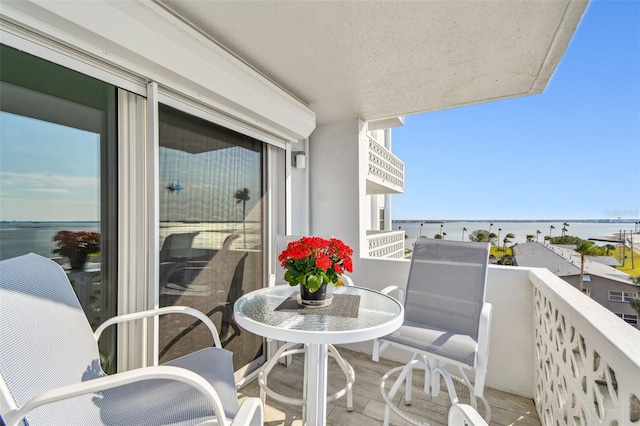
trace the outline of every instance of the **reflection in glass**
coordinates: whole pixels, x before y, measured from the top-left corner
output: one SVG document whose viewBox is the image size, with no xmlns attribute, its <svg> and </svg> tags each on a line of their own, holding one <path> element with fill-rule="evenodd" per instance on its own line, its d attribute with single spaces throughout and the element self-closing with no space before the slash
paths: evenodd
<svg viewBox="0 0 640 426">
<path fill-rule="evenodd" d="M 114 128 L 115 106 L 115 87 L 4 46 L 0 48 L 0 260 L 33 252 L 57 261 L 65 270 L 93 329 L 116 312 L 116 207 L 115 177 L 116 173 Z M 103 367 L 108 373 L 115 370 L 115 329 L 107 332 L 100 341 Z"/>
<path fill-rule="evenodd" d="M 237 369 L 251 362 L 261 351 L 262 339 L 242 331 L 233 320 L 233 303 L 243 294 L 263 286 L 263 147 L 261 142 L 165 106 L 160 107 L 160 146 L 159 150 L 160 200 L 160 306 L 187 305 L 206 313 L 216 325 L 224 347 L 234 352 L 234 362 Z M 212 344 L 207 329 L 188 318 L 175 315 L 160 319 L 160 363 Z"/>
</svg>

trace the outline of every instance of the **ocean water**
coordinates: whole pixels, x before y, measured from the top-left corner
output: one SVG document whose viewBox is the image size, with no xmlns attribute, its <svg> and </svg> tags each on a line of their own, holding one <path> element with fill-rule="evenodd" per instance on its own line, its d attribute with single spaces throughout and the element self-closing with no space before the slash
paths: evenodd
<svg viewBox="0 0 640 426">
<path fill-rule="evenodd" d="M 56 247 L 52 237 L 60 230 L 100 232 L 100 222 L 0 222 L 0 260 L 10 258 L 31 252 L 47 257 L 54 257 L 53 251 Z M 464 239 L 468 240 L 469 233 L 478 229 L 489 230 L 489 224 L 492 223 L 491 232 L 500 233 L 501 241 L 509 232 L 516 236 L 510 239 L 513 243 L 526 241 L 526 237 L 529 233 L 535 237 L 537 229 L 542 232 L 538 236 L 539 241 L 543 241 L 546 235 L 560 236 L 564 221 L 550 222 L 479 222 L 471 221 L 427 223 L 415 222 L 393 221 L 393 230 L 403 229 L 409 238 L 416 238 L 422 235 L 431 238 L 441 230 L 440 225 L 442 224 L 442 232 L 446 233 L 445 239 L 462 240 L 464 227 L 468 230 L 464 232 Z M 574 222 L 567 221 L 569 225 L 567 234 L 585 239 L 597 237 L 605 237 L 622 231 L 633 232 L 635 224 L 631 222 Z M 223 224 L 226 228 L 231 225 Z M 556 229 L 549 229 L 552 225 Z"/>
<path fill-rule="evenodd" d="M 53 250 L 57 247 L 53 240 L 56 233 L 61 230 L 96 232 L 100 232 L 100 222 L 0 222 L 0 260 L 14 257 L 32 252 L 39 254 L 45 257 L 54 257 Z"/>
<path fill-rule="evenodd" d="M 468 241 L 468 233 L 478 230 L 489 230 L 490 223 L 494 223 L 490 231 L 500 235 L 501 242 L 509 232 L 516 236 L 509 239 L 514 243 L 524 243 L 528 235 L 538 236 L 538 241 L 543 242 L 545 236 L 561 236 L 564 222 L 568 223 L 566 235 L 576 236 L 585 239 L 610 236 L 622 231 L 631 232 L 636 231 L 634 222 L 594 222 L 549 221 L 501 222 L 495 221 L 491 222 L 469 221 L 428 223 L 416 221 L 409 222 L 399 221 L 394 221 L 392 225 L 393 230 L 404 230 L 409 238 L 416 238 L 421 235 L 431 238 L 440 233 L 442 224 L 442 232 L 446 234 L 445 239 L 462 241 L 463 237 L 463 228 L 468 229 L 464 233 L 464 240 Z M 540 231 L 539 235 L 536 231 Z"/>
</svg>

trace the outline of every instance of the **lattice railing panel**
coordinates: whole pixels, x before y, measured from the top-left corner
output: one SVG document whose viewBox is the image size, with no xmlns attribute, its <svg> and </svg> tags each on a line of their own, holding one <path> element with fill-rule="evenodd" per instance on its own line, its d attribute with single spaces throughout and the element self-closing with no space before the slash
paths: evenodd
<svg viewBox="0 0 640 426">
<path fill-rule="evenodd" d="M 605 425 L 609 426 L 640 425 L 640 374 L 639 370 L 640 360 L 631 359 L 625 340 L 620 341 L 620 349 L 613 344 L 611 337 L 594 327 L 586 315 L 580 315 L 570 302 L 542 285 L 534 285 L 534 328 L 536 369 L 535 374 L 535 399 L 539 417 L 543 425 Z M 611 322 L 613 331 L 618 327 L 629 327 L 621 320 L 619 324 Z M 623 329 L 625 336 L 631 335 L 632 341 L 635 330 Z M 574 297 L 586 297 L 578 293 Z M 640 338 L 635 343 L 640 346 Z M 586 301 L 580 300 L 583 306 Z M 589 303 L 595 303 L 589 298 Z M 632 349 L 632 354 L 638 353 Z"/>
<path fill-rule="evenodd" d="M 394 231 L 396 232 L 382 232 L 378 234 L 373 234 L 367 235 L 368 246 L 369 250 L 369 256 L 374 257 L 403 258 L 404 256 L 404 232 Z"/>
<path fill-rule="evenodd" d="M 404 163 L 400 160 L 392 153 L 369 137 L 369 157 L 368 174 L 369 178 L 377 178 L 381 183 L 399 187 L 400 189 L 404 189 Z"/>
</svg>

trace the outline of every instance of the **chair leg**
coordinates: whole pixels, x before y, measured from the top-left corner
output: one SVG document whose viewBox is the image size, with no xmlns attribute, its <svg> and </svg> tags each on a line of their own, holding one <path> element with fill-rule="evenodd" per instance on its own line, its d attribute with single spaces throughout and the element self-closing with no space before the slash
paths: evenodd
<svg viewBox="0 0 640 426">
<path fill-rule="evenodd" d="M 345 375 L 346 379 L 346 385 L 344 389 L 331 396 L 328 401 L 334 400 L 342 396 L 346 390 L 347 400 L 347 411 L 353 411 L 353 385 L 355 381 L 355 373 L 352 366 L 344 360 L 344 359 L 333 345 L 328 345 L 328 355 L 334 358 L 337 363 Z"/>
<path fill-rule="evenodd" d="M 462 367 L 458 366 L 459 373 L 464 383 L 467 387 L 469 391 L 470 395 L 470 402 L 472 407 L 477 410 L 477 398 L 476 398 L 474 385 L 471 382 L 466 374 L 462 368 Z"/>
<path fill-rule="evenodd" d="M 412 385 L 413 369 L 411 369 L 408 373 L 406 377 L 405 398 L 405 403 L 404 401 L 405 406 L 409 406 L 411 405 L 412 395 Z"/>
<path fill-rule="evenodd" d="M 285 343 L 281 345 L 272 358 L 267 361 L 262 367 L 258 375 L 258 380 L 260 387 L 260 393 L 261 399 L 265 400 L 267 395 L 272 398 L 284 403 L 304 406 L 306 400 L 304 399 L 291 398 L 278 393 L 268 387 L 268 375 L 281 358 L 297 354 L 305 353 L 305 348 L 300 346 L 296 343 Z"/>
<path fill-rule="evenodd" d="M 372 356 L 372 360 L 375 362 L 379 362 L 380 341 L 379 339 L 374 339 L 373 343 Z"/>
<path fill-rule="evenodd" d="M 383 426 L 389 426 L 390 418 L 390 413 L 391 411 L 389 405 L 385 404 L 385 409 L 383 422 Z"/>
<path fill-rule="evenodd" d="M 435 397 L 439 397 L 440 387 L 440 381 L 437 375 L 437 369 L 439 365 L 438 361 L 432 359 L 428 359 L 427 363 L 429 374 L 429 389 L 427 393 Z"/>
<path fill-rule="evenodd" d="M 389 392 L 386 396 L 385 401 L 385 412 L 383 425 L 388 426 L 390 418 L 390 406 L 389 404 L 393 403 L 392 401 L 403 382 L 412 374 L 412 370 L 421 362 L 417 359 L 413 359 L 403 367 L 398 377 L 392 386 Z M 381 384 L 381 389 L 384 398 L 384 385 L 385 381 L 389 374 L 391 374 L 398 369 L 391 369 L 383 378 Z"/>
</svg>

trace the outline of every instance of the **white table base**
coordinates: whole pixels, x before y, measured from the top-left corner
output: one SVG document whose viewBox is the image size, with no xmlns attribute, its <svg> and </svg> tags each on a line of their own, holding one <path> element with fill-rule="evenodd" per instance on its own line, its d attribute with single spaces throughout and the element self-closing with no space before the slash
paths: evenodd
<svg viewBox="0 0 640 426">
<path fill-rule="evenodd" d="M 305 417 L 305 422 L 307 426 L 311 426 L 316 425 L 321 426 L 325 424 L 326 420 L 327 394 L 327 375 L 328 353 L 327 344 L 309 344 L 307 350 L 306 358 L 307 378 L 308 378 L 305 391 L 307 401 Z"/>
</svg>

